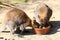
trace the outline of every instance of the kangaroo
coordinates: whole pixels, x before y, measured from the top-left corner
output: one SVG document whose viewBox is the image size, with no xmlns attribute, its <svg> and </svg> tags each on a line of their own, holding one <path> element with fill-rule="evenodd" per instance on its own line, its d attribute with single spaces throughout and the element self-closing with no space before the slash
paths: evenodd
<svg viewBox="0 0 60 40">
<path fill-rule="evenodd" d="M 33 20 L 32 21 L 32 25 L 35 25 L 35 27 L 37 23 L 38 25 L 37 26 L 38 28 L 42 28 L 43 26 L 47 27 L 45 26 L 49 24 L 49 20 L 52 15 L 52 11 L 47 5 L 43 4 L 42 5 L 38 5 L 38 6 L 35 11 L 35 16 Z"/>
</svg>

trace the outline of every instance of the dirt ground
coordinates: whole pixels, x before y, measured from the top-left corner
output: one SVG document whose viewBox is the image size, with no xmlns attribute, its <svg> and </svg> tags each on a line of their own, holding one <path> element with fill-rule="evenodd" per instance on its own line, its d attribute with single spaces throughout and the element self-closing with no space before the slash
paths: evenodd
<svg viewBox="0 0 60 40">
<path fill-rule="evenodd" d="M 29 32 L 25 32 L 25 35 L 21 35 L 24 37 L 18 37 L 16 36 L 12 37 L 16 40 L 60 40 L 60 17 L 59 19 L 60 15 L 60 1 L 54 1 L 50 0 L 52 1 L 44 1 L 43 3 L 47 4 L 53 11 L 52 17 L 51 17 L 50 21 L 52 25 L 52 27 L 49 33 L 45 35 L 38 35 L 34 34 L 31 30 Z M 34 14 L 34 10 L 33 10 L 36 5 L 34 6 L 35 5 L 31 5 L 34 7 L 24 5 L 24 7 L 22 7 L 20 6 L 22 10 L 23 10 L 27 13 L 30 13 L 26 15 L 30 15 L 31 16 L 33 12 Z M 9 32 L 0 32 L 0 40 L 6 40 L 6 37 L 8 40 L 11 36 Z M 42 2 L 42 1 L 41 0 L 41 2 Z M 28 10 L 28 11 L 27 12 L 27 10 Z"/>
</svg>

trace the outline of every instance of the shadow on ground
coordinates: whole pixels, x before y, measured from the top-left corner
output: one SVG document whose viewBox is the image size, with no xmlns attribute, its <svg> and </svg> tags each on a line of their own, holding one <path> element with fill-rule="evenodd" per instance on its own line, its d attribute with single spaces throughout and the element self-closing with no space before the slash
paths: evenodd
<svg viewBox="0 0 60 40">
<path fill-rule="evenodd" d="M 56 34 L 54 33 L 60 32 L 60 21 L 52 21 L 50 22 L 51 24 L 51 29 L 49 33 L 47 34 Z"/>
<path fill-rule="evenodd" d="M 51 28 L 50 32 L 45 35 L 50 35 L 54 34 L 58 32 L 60 32 L 60 30 L 57 29 L 60 29 L 60 21 L 52 21 L 50 22 L 51 24 Z M 34 31 L 31 29 L 25 29 L 27 30 L 23 31 L 22 35 L 35 35 Z M 18 30 L 15 32 L 19 34 L 20 32 L 20 30 Z"/>
<path fill-rule="evenodd" d="M 35 35 L 34 31 L 31 29 L 27 29 L 23 31 L 22 34 L 23 35 Z M 20 34 L 21 31 L 20 30 L 16 30 L 15 33 Z"/>
</svg>

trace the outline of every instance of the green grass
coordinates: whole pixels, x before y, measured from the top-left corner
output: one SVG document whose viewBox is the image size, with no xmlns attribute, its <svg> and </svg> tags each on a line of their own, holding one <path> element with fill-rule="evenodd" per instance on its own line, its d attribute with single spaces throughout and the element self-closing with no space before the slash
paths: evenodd
<svg viewBox="0 0 60 40">
<path fill-rule="evenodd" d="M 15 0 L 18 2 L 27 2 L 27 0 Z"/>
</svg>

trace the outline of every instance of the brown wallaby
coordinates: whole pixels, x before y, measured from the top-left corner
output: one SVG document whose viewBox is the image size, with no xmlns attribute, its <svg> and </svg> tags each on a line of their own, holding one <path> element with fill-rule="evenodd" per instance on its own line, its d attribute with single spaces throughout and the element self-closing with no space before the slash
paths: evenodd
<svg viewBox="0 0 60 40">
<path fill-rule="evenodd" d="M 20 30 L 24 31 L 23 30 L 26 28 L 24 27 L 31 26 L 32 26 L 31 21 L 31 19 L 27 16 L 25 12 L 20 9 L 10 6 L 9 4 L 3 3 L 0 2 L 0 3 L 5 5 L 6 6 L 10 8 L 0 8 L 4 10 L 1 11 L 4 13 L 1 13 L 3 18 L 4 15 L 4 25 L 7 25 L 10 29 L 10 33 L 13 34 L 15 30 L 15 29 L 20 28 Z M 7 12 L 6 13 L 6 11 L 7 11 Z"/>
<path fill-rule="evenodd" d="M 37 26 L 38 28 L 40 27 L 41 29 L 44 26 L 46 27 L 49 24 L 49 19 L 50 19 L 50 17 L 52 16 L 52 10 L 47 5 L 43 4 L 42 5 L 38 5 L 38 7 L 36 8 L 36 10 L 35 10 L 35 16 L 34 19 L 32 23 L 33 23 L 33 26 L 35 24 L 35 25 L 38 24 L 39 26 Z M 35 21 L 34 20 L 35 20 Z M 34 23 L 33 22 L 34 22 Z"/>
</svg>

